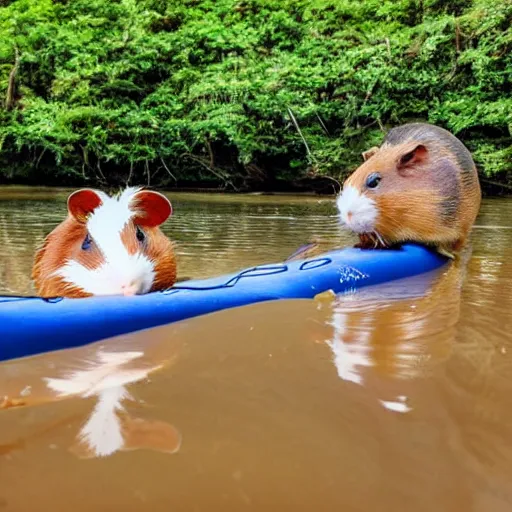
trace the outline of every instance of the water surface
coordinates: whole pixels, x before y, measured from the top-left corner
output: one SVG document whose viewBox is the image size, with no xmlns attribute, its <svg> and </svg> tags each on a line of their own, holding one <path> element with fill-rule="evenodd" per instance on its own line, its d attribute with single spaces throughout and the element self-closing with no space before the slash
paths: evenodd
<svg viewBox="0 0 512 512">
<path fill-rule="evenodd" d="M 168 193 L 174 212 L 170 219 L 162 226 L 162 230 L 176 243 L 180 276 L 198 278 L 214 276 L 267 262 L 281 261 L 289 256 L 301 245 L 318 238 L 321 243 L 329 244 L 350 243 L 354 238 L 341 230 L 337 221 L 332 198 L 219 194 L 205 194 Z M 43 239 L 66 215 L 66 199 L 71 191 L 64 189 L 32 189 L 20 187 L 0 187 L 0 259 L 2 266 L 0 277 L 0 293 L 28 293 L 33 292 L 30 276 L 33 254 Z"/>
<path fill-rule="evenodd" d="M 424 276 L 337 298 L 256 304 L 75 349 L 0 364 L 0 397 L 5 397 L 0 414 L 0 510 L 240 511 L 245 510 L 450 511 L 500 512 L 512 509 L 512 414 L 510 404 L 512 381 L 512 200 L 485 200 L 472 237 L 472 250 L 461 263 Z M 300 245 L 316 237 L 328 246 L 349 244 L 354 238 L 340 231 L 331 198 L 314 198 L 170 194 L 176 213 L 164 230 L 177 242 L 181 275 L 203 277 L 285 258 Z M 29 274 L 34 247 L 64 215 L 67 191 L 11 189 L 0 192 L 0 292 L 31 293 Z"/>
</svg>

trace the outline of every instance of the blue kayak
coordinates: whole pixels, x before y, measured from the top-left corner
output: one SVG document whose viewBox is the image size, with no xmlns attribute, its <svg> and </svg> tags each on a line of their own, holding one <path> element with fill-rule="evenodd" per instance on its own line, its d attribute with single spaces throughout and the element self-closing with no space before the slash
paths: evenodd
<svg viewBox="0 0 512 512">
<path fill-rule="evenodd" d="M 418 275 L 440 268 L 448 260 L 422 246 L 410 244 L 391 250 L 366 250 L 347 248 L 329 252 L 316 257 L 289 262 L 254 267 L 233 274 L 202 280 L 185 281 L 166 291 L 131 297 L 102 296 L 79 299 L 0 296 L 0 361 L 83 345 L 104 339 L 227 309 L 265 301 L 284 299 L 311 299 L 321 292 L 333 290 L 336 294 L 355 291 L 360 288 Z"/>
</svg>

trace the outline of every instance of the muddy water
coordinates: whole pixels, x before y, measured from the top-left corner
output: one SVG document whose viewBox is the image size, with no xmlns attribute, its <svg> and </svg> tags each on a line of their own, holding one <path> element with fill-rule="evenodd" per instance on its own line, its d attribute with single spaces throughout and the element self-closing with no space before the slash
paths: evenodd
<svg viewBox="0 0 512 512">
<path fill-rule="evenodd" d="M 0 364 L 0 396 L 8 396 L 0 413 L 0 509 L 11 511 L 42 510 L 207 511 L 276 510 L 419 511 L 508 511 L 512 509 L 512 417 L 510 402 L 512 387 L 512 201 L 486 200 L 474 231 L 472 251 L 463 261 L 431 274 L 337 298 L 262 304 L 220 313 L 76 349 Z M 166 231 L 178 242 L 181 274 L 201 277 L 283 258 L 313 237 L 327 244 L 348 244 L 353 238 L 338 231 L 331 200 L 280 198 L 174 195 L 175 216 Z M 30 259 L 35 244 L 63 213 L 66 192 L 10 190 L 0 202 L 1 290 L 28 294 Z"/>
</svg>

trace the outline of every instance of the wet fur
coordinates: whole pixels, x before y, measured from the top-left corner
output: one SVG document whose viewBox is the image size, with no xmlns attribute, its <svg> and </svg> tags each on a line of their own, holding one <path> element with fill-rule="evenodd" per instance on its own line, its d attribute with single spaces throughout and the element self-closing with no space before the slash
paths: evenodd
<svg viewBox="0 0 512 512">
<path fill-rule="evenodd" d="M 364 154 L 365 161 L 344 183 L 352 186 L 375 201 L 379 212 L 375 227 L 388 246 L 407 241 L 419 242 L 436 247 L 442 252 L 451 253 L 460 249 L 465 243 L 479 211 L 481 200 L 481 191 L 476 168 L 470 153 L 460 141 L 446 130 L 436 126 L 420 123 L 412 123 L 392 129 L 385 138 L 380 148 L 373 148 Z M 421 144 L 428 150 L 409 165 L 398 165 L 401 158 Z M 373 172 L 379 172 L 383 178 L 379 189 L 371 190 L 365 188 L 366 177 Z M 375 243 L 375 238 L 361 233 L 359 246 L 367 247 Z"/>
</svg>

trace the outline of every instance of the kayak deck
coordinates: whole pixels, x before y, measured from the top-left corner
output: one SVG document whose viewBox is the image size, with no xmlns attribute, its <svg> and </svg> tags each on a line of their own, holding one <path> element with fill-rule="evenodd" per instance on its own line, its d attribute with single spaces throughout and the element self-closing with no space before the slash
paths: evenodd
<svg viewBox="0 0 512 512">
<path fill-rule="evenodd" d="M 330 289 L 336 294 L 354 291 L 360 288 L 426 273 L 445 265 L 447 259 L 422 246 L 410 244 L 391 250 L 367 250 L 348 248 L 329 252 L 317 257 L 290 262 L 257 266 L 232 274 L 201 280 L 184 281 L 165 291 L 130 297 L 101 296 L 79 299 L 0 296 L 0 361 L 33 355 L 39 353 L 79 346 L 115 336 L 141 330 L 227 309 L 264 301 L 284 299 L 310 299 Z"/>
</svg>

